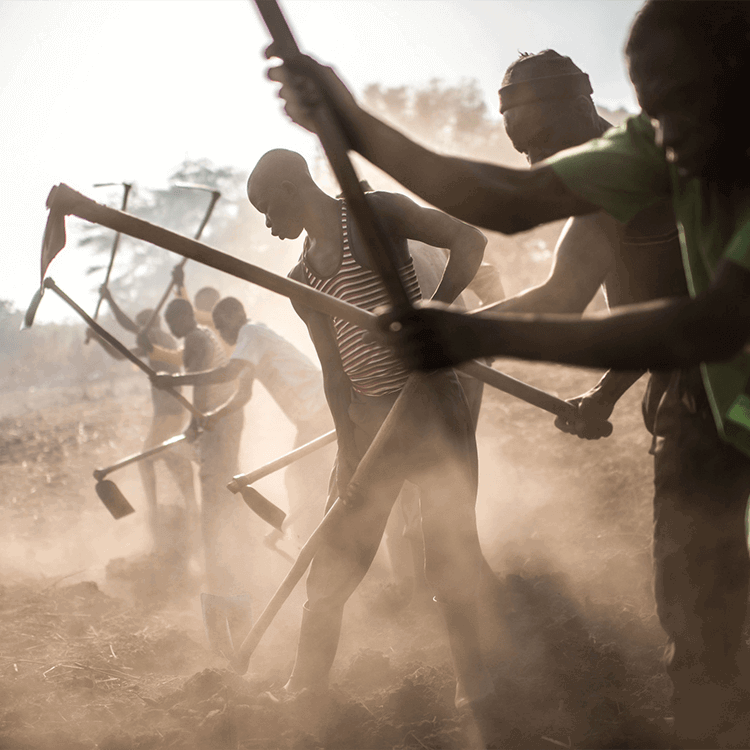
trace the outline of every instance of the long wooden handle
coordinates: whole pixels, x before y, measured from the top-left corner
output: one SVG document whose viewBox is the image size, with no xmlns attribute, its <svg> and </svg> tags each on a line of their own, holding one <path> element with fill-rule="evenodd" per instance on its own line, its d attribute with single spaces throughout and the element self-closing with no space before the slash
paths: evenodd
<svg viewBox="0 0 750 750">
<path fill-rule="evenodd" d="M 93 475 L 96 480 L 100 481 L 106 477 L 109 473 L 139 461 L 144 460 L 158 454 L 187 439 L 186 434 L 180 434 L 169 439 L 160 444 L 139 453 L 129 456 L 110 466 L 100 469 L 94 470 Z"/>
<path fill-rule="evenodd" d="M 322 146 L 347 202 L 347 206 L 365 242 L 371 265 L 381 278 L 395 310 L 408 311 L 412 306 L 396 264 L 396 252 L 390 237 L 377 216 L 370 207 L 348 155 L 349 145 L 345 130 L 336 115 L 334 109 L 326 102 L 325 91 L 321 91 L 321 100 L 312 113 L 316 125 L 315 129 Z M 275 44 L 275 52 L 283 60 L 290 61 L 300 55 L 300 49 L 276 0 L 253 0 Z"/>
<path fill-rule="evenodd" d="M 422 376 L 413 373 L 408 379 L 364 456 L 359 463 L 346 491 L 346 499 L 338 498 L 328 511 L 318 526 L 300 551 L 296 561 L 266 606 L 261 615 L 241 645 L 231 662 L 234 670 L 243 675 L 247 670 L 250 658 L 271 623 L 311 563 L 324 538 L 343 513 L 349 512 L 349 506 L 358 504 L 362 499 L 362 488 L 371 486 L 374 474 L 380 471 L 380 458 L 388 442 L 401 425 L 405 411 L 420 385 Z"/>
<path fill-rule="evenodd" d="M 123 344 L 86 313 L 83 309 L 58 287 L 52 278 L 47 277 L 44 282 L 44 286 L 54 292 L 84 319 L 83 320 L 105 341 L 150 377 L 156 376 L 156 372 L 135 355 Z M 204 415 L 186 398 L 182 394 L 171 388 L 163 389 L 177 400 L 196 417 L 200 418 Z"/>
<path fill-rule="evenodd" d="M 211 194 L 211 198 L 199 227 L 194 236 L 194 240 L 200 240 L 203 232 L 212 214 L 213 210 L 221 195 L 220 191 L 214 189 Z M 165 291 L 157 304 L 148 320 L 143 327 L 143 331 L 148 331 L 166 302 L 174 286 L 174 279 L 171 279 Z M 177 266 L 184 268 L 188 258 L 184 258 Z"/>
<path fill-rule="evenodd" d="M 104 281 L 103 287 L 107 287 L 109 282 L 115 258 L 119 245 L 121 234 L 120 232 L 116 232 L 113 242 L 109 262 Z M 124 190 L 121 206 L 121 210 L 126 211 L 129 193 L 132 188 L 132 184 L 123 182 Z M 92 319 L 97 320 L 103 298 L 103 294 L 100 292 L 94 314 Z"/>
<path fill-rule="evenodd" d="M 237 494 L 243 486 L 250 485 L 274 472 L 284 468 L 315 451 L 336 440 L 336 431 L 332 430 L 315 439 L 248 473 L 234 476 L 227 486 L 230 491 Z"/>
<path fill-rule="evenodd" d="M 47 201 L 51 218 L 58 216 L 60 212 L 115 229 L 132 236 L 258 285 L 270 291 L 280 294 L 325 314 L 341 318 L 373 332 L 377 326 L 377 316 L 369 312 L 295 281 L 258 267 L 191 239 L 138 218 L 97 203 L 64 184 L 60 184 L 52 189 Z M 554 414 L 572 416 L 572 407 L 562 400 L 486 366 L 474 362 L 457 367 L 489 385 Z"/>
<path fill-rule="evenodd" d="M 132 237 L 139 239 L 262 287 L 329 315 L 341 318 L 365 328 L 373 329 L 376 318 L 367 311 L 318 291 L 306 285 L 259 267 L 215 249 L 198 241 L 156 225 L 134 216 L 100 204 L 64 184 L 60 184 L 52 188 L 47 200 L 47 205 L 50 210 L 48 222 L 59 222 L 60 214 L 73 215 L 90 222 L 114 229 Z"/>
</svg>

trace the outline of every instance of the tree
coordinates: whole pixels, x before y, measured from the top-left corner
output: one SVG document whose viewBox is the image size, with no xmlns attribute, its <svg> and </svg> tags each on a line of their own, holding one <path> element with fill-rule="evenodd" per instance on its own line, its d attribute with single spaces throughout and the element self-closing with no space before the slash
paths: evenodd
<svg viewBox="0 0 750 750">
<path fill-rule="evenodd" d="M 491 115 L 477 81 L 473 79 L 463 80 L 456 84 L 448 84 L 439 79 L 432 79 L 426 86 L 417 88 L 405 86 L 386 88 L 374 82 L 364 89 L 364 101 L 367 106 L 431 148 L 464 156 L 478 158 L 497 154 L 498 160 L 517 159 L 498 116 Z"/>
<path fill-rule="evenodd" d="M 137 185 L 132 189 L 127 211 L 140 218 L 188 236 L 194 236 L 205 216 L 211 197 L 209 192 L 176 187 L 175 183 L 199 184 L 219 190 L 222 196 L 214 208 L 211 218 L 202 235 L 202 241 L 211 242 L 216 238 L 233 231 L 238 218 L 238 205 L 244 197 L 245 175 L 230 167 L 214 167 L 208 159 L 186 160 L 168 178 L 168 189 L 149 189 Z M 180 258 L 146 243 L 122 235 L 109 285 L 116 297 L 124 303 L 152 304 L 159 296 L 159 291 L 165 289 L 171 279 L 171 270 Z M 112 246 L 114 236 L 111 230 L 95 225 L 85 225 L 77 245 L 89 250 L 94 258 L 102 260 L 87 268 L 87 274 L 95 277 L 95 287 L 102 283 Z M 119 198 L 113 188 L 110 204 L 114 205 Z"/>
</svg>

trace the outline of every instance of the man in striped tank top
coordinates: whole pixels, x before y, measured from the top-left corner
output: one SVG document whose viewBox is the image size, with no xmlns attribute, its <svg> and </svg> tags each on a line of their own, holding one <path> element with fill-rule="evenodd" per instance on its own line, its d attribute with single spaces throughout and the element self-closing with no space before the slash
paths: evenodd
<svg viewBox="0 0 750 750">
<path fill-rule="evenodd" d="M 450 370 L 428 376 L 423 390 L 382 459 L 381 480 L 367 488 L 365 501 L 342 516 L 339 527 L 323 544 L 311 565 L 296 661 L 286 689 L 288 694 L 324 690 L 337 649 L 344 605 L 365 575 L 379 546 L 391 509 L 406 478 L 420 487 L 426 577 L 446 622 L 457 679 L 456 705 L 472 710 L 491 697 L 493 686 L 483 662 L 478 639 L 477 600 L 483 562 L 476 527 L 477 456 L 474 429 L 464 393 L 454 373 Z M 264 216 L 273 236 L 294 240 L 306 231 L 303 255 L 289 277 L 370 311 L 389 302 L 388 295 L 377 274 L 371 271 L 362 239 L 350 221 L 345 202 L 327 195 L 313 182 L 304 158 L 295 152 L 279 149 L 264 154 L 248 180 L 248 199 Z M 390 350 L 372 341 L 361 328 L 297 304 L 295 308 L 307 326 L 321 362 L 325 391 L 337 430 L 338 448 L 328 505 L 344 492 L 357 466 L 408 378 L 408 373 Z M 482 261 L 486 238 L 474 228 L 433 209 L 422 208 L 404 195 L 375 191 L 366 196 L 389 232 L 399 256 L 402 279 L 412 301 L 422 296 L 406 242 L 413 239 L 450 250 L 449 262 L 433 298 L 450 304 L 473 278 Z"/>
</svg>

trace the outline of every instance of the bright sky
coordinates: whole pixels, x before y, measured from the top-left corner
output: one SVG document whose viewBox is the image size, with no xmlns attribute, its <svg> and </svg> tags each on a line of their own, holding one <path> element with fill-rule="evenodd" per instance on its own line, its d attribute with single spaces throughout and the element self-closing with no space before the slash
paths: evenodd
<svg viewBox="0 0 750 750">
<path fill-rule="evenodd" d="M 92 183 L 131 181 L 156 188 L 187 155 L 249 171 L 266 149 L 283 146 L 312 156 L 316 139 L 287 121 L 275 96 L 275 86 L 265 79 L 262 51 L 270 40 L 250 0 L 79 0 L 65 1 L 0 0 L 0 27 L 4 32 L 0 53 L 0 182 L 2 186 L 0 295 L 24 310 L 38 284 L 40 244 L 46 218 L 45 199 L 52 185 L 64 181 L 87 195 L 98 197 Z M 369 83 L 421 85 L 436 77 L 450 83 L 476 77 L 494 112 L 499 84 L 506 66 L 521 52 L 553 48 L 572 57 L 591 77 L 596 102 L 612 108 L 637 109 L 622 58 L 624 40 L 641 0 L 282 0 L 282 7 L 302 49 L 335 66 L 357 95 Z M 50 268 L 58 282 L 82 303 L 93 307 L 81 254 L 68 247 Z M 59 309 L 44 299 L 40 319 Z"/>
</svg>

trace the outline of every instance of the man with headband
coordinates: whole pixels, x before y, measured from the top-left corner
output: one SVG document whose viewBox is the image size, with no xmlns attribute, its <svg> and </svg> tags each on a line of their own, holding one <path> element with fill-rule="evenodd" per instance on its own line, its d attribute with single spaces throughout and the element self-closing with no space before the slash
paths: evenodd
<svg viewBox="0 0 750 750">
<path fill-rule="evenodd" d="M 498 312 L 582 313 L 602 286 L 609 307 L 687 294 L 674 214 L 668 202 L 662 201 L 625 224 L 602 212 L 569 219 L 559 238 L 550 275 L 543 283 L 488 308 Z M 508 136 L 517 150 L 525 154 L 531 166 L 558 152 L 602 135 L 612 125 L 598 115 L 591 97 L 593 91 L 588 76 L 570 59 L 550 49 L 533 55 L 523 54 L 507 68 L 500 91 L 500 109 Z M 562 430 L 586 439 L 599 439 L 599 428 L 610 416 L 618 399 L 642 376 L 643 371 L 619 371 L 609 370 L 590 391 L 570 401 L 578 408 L 578 419 L 569 421 L 558 417 L 555 424 Z M 668 373 L 655 373 L 650 379 L 643 406 L 647 427 L 653 432 L 654 413 L 669 380 Z"/>
</svg>

